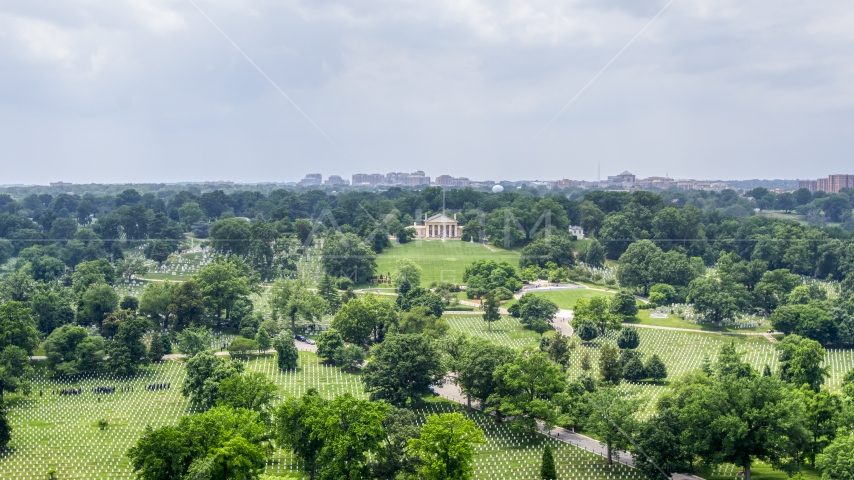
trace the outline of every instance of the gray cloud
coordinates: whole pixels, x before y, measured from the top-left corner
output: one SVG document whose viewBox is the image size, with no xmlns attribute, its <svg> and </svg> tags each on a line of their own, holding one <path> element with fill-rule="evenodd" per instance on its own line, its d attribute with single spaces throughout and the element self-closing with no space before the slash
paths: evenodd
<svg viewBox="0 0 854 480">
<path fill-rule="evenodd" d="M 533 137 L 588 80 L 664 5 L 665 1 L 578 0 L 352 1 L 195 0 L 344 151 L 338 151 L 280 96 L 186 0 L 131 0 L 108 2 L 89 0 L 0 0 L 0 140 L 3 146 L 1 183 L 65 181 L 296 180 L 311 171 L 347 175 L 358 171 L 425 170 L 433 176 L 445 173 L 479 178 L 594 178 L 599 161 L 605 174 L 628 169 L 640 175 L 664 174 L 699 178 L 814 177 L 849 170 L 854 106 L 854 7 L 840 0 L 808 3 L 791 1 L 677 0 L 539 139 Z"/>
</svg>

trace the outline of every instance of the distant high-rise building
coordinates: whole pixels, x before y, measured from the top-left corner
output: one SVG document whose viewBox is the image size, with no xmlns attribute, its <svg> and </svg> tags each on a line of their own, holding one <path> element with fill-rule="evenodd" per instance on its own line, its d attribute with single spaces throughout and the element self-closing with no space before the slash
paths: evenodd
<svg viewBox="0 0 854 480">
<path fill-rule="evenodd" d="M 437 177 L 436 178 L 434 184 L 444 186 L 462 187 L 471 186 L 471 181 L 466 177 L 453 177 L 449 175 L 442 175 Z"/>
<path fill-rule="evenodd" d="M 64 187 L 73 185 L 73 183 L 72 183 L 60 181 L 58 182 L 51 182 L 50 185 L 52 187 Z"/>
<path fill-rule="evenodd" d="M 305 178 L 298 182 L 298 185 L 305 186 L 317 186 L 322 184 L 322 175 L 318 173 L 314 173 L 310 174 L 307 174 Z"/>
<path fill-rule="evenodd" d="M 386 174 L 386 178 L 385 183 L 389 185 L 401 185 L 405 184 L 410 174 L 403 172 L 391 172 Z"/>
<path fill-rule="evenodd" d="M 807 189 L 811 192 L 815 192 L 817 189 L 817 180 L 799 180 L 798 185 L 799 190 L 804 188 Z"/>
<path fill-rule="evenodd" d="M 375 186 L 384 183 L 385 179 L 385 176 L 377 173 L 378 174 L 352 174 L 352 186 L 366 185 Z"/>
<path fill-rule="evenodd" d="M 843 188 L 854 188 L 854 175 L 842 174 L 835 174 L 822 179 L 814 180 L 807 180 L 799 181 L 799 188 L 805 188 L 810 189 L 811 192 L 819 191 L 823 191 L 827 193 L 838 193 Z"/>
<path fill-rule="evenodd" d="M 351 181 L 343 179 L 340 175 L 331 175 L 323 184 L 333 186 L 340 185 L 349 185 Z"/>
<path fill-rule="evenodd" d="M 409 186 L 413 186 L 430 185 L 430 177 L 426 176 L 423 171 L 417 171 L 410 174 L 409 175 L 403 185 Z"/>
</svg>

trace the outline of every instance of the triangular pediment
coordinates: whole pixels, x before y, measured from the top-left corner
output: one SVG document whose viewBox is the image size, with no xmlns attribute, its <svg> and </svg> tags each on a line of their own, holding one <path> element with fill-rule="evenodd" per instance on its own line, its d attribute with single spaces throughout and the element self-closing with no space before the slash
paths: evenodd
<svg viewBox="0 0 854 480">
<path fill-rule="evenodd" d="M 446 223 L 450 224 L 458 221 L 445 215 L 440 213 L 441 214 L 436 214 L 428 218 L 427 218 L 426 222 L 437 223 Z"/>
</svg>

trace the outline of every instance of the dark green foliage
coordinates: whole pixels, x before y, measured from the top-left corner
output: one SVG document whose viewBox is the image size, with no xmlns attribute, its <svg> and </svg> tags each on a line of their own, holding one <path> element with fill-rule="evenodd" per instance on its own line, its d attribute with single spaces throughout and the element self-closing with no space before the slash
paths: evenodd
<svg viewBox="0 0 854 480">
<path fill-rule="evenodd" d="M 497 367 L 513 361 L 515 354 L 511 348 L 495 345 L 486 340 L 474 338 L 463 350 L 457 363 L 457 381 L 462 391 L 470 399 L 474 399 L 480 402 L 484 410 L 489 407 L 488 401 L 498 387 L 499 379 L 494 376 Z"/>
<path fill-rule="evenodd" d="M 203 303 L 208 312 L 220 322 L 225 318 L 229 318 L 239 302 L 245 300 L 251 291 L 251 278 L 245 264 L 234 257 L 230 256 L 226 258 L 219 258 L 215 261 L 202 267 L 194 278 L 199 288 Z"/>
<path fill-rule="evenodd" d="M 228 351 L 231 356 L 235 358 L 242 359 L 246 358 L 251 352 L 258 349 L 257 343 L 252 339 L 241 337 L 236 337 L 228 347 Z"/>
<path fill-rule="evenodd" d="M 318 459 L 327 442 L 327 438 L 321 434 L 322 423 L 329 403 L 312 387 L 301 398 L 289 397 L 275 411 L 275 438 L 279 447 L 288 449 L 296 456 L 313 479 L 319 466 Z"/>
<path fill-rule="evenodd" d="M 250 372 L 230 376 L 221 380 L 219 384 L 219 396 L 216 401 L 217 405 L 252 410 L 262 413 L 262 418 L 267 418 L 266 412 L 274 398 L 277 387 L 261 372 Z"/>
<path fill-rule="evenodd" d="M 156 332 L 151 338 L 148 353 L 150 361 L 155 362 L 159 362 L 166 353 L 164 349 L 163 340 L 165 336 L 161 336 L 160 332 Z"/>
<path fill-rule="evenodd" d="M 654 354 L 648 358 L 644 368 L 647 377 L 652 378 L 654 382 L 667 378 L 668 374 L 665 365 L 658 356 L 657 354 Z"/>
<path fill-rule="evenodd" d="M 634 438 L 634 443 L 632 451 L 635 466 L 651 479 L 661 475 L 660 469 L 666 474 L 671 476 L 675 473 L 690 472 L 693 457 L 687 445 L 682 441 L 681 434 L 684 428 L 677 409 L 664 408 L 639 426 L 638 433 Z"/>
<path fill-rule="evenodd" d="M 4 399 L 0 397 L 0 449 L 5 449 L 11 439 L 12 428 L 9 422 L 8 422 L 6 405 Z"/>
<path fill-rule="evenodd" d="M 422 395 L 429 392 L 428 387 L 439 380 L 445 373 L 441 363 L 441 357 L 428 338 L 417 334 L 389 335 L 382 343 L 372 349 L 371 360 L 362 372 L 365 387 L 372 400 L 385 400 L 393 405 L 402 407 L 410 402 L 418 403 Z"/>
<path fill-rule="evenodd" d="M 109 357 L 107 361 L 107 368 L 114 373 L 124 376 L 129 376 L 135 374 L 141 365 L 147 364 L 149 360 L 147 349 L 142 339 L 144 334 L 150 327 L 148 320 L 142 317 L 130 316 L 121 322 L 114 339 L 107 344 L 107 350 Z"/>
<path fill-rule="evenodd" d="M 822 470 L 827 479 L 840 480 L 854 477 L 854 465 L 852 465 L 851 458 L 854 458 L 854 433 L 849 433 L 848 435 L 839 437 L 821 454 L 816 458 L 816 464 L 820 470 Z"/>
<path fill-rule="evenodd" d="M 637 302 L 634 296 L 628 291 L 622 290 L 615 295 L 611 300 L 611 305 L 610 307 L 611 313 L 623 316 L 624 317 L 634 317 L 638 312 Z"/>
<path fill-rule="evenodd" d="M 731 376 L 739 378 L 744 378 L 754 376 L 755 372 L 750 364 L 742 360 L 743 353 L 738 351 L 733 341 L 728 344 L 724 344 L 721 348 L 718 354 L 714 370 L 718 377 L 726 377 Z"/>
<path fill-rule="evenodd" d="M 692 385 L 679 393 L 680 416 L 685 421 L 684 436 L 693 440 L 690 445 L 691 451 L 702 459 L 714 464 L 731 463 L 743 469 L 747 479 L 754 459 L 762 459 L 778 469 L 794 468 L 792 455 L 797 451 L 796 445 L 807 440 L 809 434 L 802 420 L 805 416 L 802 402 L 794 401 L 793 395 L 780 380 L 773 377 L 724 375 L 716 382 Z"/>
<path fill-rule="evenodd" d="M 24 350 L 28 355 L 32 355 L 39 342 L 38 332 L 30 309 L 26 307 L 23 303 L 15 301 L 9 301 L 0 305 L 0 351 L 10 346 L 17 346 Z"/>
<path fill-rule="evenodd" d="M 420 431 L 415 414 L 409 409 L 392 408 L 387 414 L 383 423 L 386 433 L 386 441 L 378 456 L 371 464 L 371 474 L 373 478 L 384 480 L 396 480 L 401 475 L 414 475 L 419 464 L 419 459 L 408 452 L 408 441 L 419 437 Z"/>
<path fill-rule="evenodd" d="M 496 381 L 496 389 L 489 401 L 496 414 L 514 417 L 514 426 L 532 430 L 535 426 L 535 419 L 543 421 L 548 430 L 556 423 L 560 405 L 552 401 L 566 388 L 566 378 L 560 367 L 552 362 L 544 353 L 519 352 L 511 363 L 507 363 L 496 368 L 493 374 Z"/>
<path fill-rule="evenodd" d="M 219 407 L 206 412 L 181 418 L 177 426 L 167 426 L 156 429 L 147 427 L 141 439 L 127 452 L 134 469 L 140 479 L 149 480 L 170 480 L 178 478 L 255 478 L 263 470 L 265 457 L 262 443 L 265 438 L 267 430 L 258 412 L 228 407 Z"/>
<path fill-rule="evenodd" d="M 47 357 L 48 369 L 59 375 L 76 375 L 80 373 L 97 371 L 101 366 L 105 355 L 103 338 L 97 337 L 90 337 L 85 328 L 71 325 L 64 325 L 53 331 L 43 344 Z"/>
<path fill-rule="evenodd" d="M 27 378 L 33 373 L 33 369 L 30 365 L 29 359 L 26 352 L 23 348 L 13 345 L 9 345 L 0 352 L 0 398 L 7 392 L 20 392 L 26 395 L 30 390 L 30 384 Z"/>
<path fill-rule="evenodd" d="M 587 320 L 583 320 L 578 322 L 576 330 L 579 337 L 585 342 L 589 342 L 596 338 L 599 334 L 599 330 L 594 322 Z"/>
<path fill-rule="evenodd" d="M 704 315 L 705 319 L 718 324 L 724 320 L 733 318 L 738 312 L 743 310 L 747 307 L 749 300 L 748 293 L 743 285 L 730 281 L 713 278 L 698 278 L 690 283 L 688 297 L 688 301 L 693 303 L 696 312 Z"/>
<path fill-rule="evenodd" d="M 571 241 L 563 236 L 556 235 L 552 235 L 547 238 L 543 238 L 535 240 L 526 246 L 522 248 L 519 267 L 523 268 L 533 265 L 541 267 L 545 267 L 547 263 L 552 262 L 561 267 L 575 265 L 575 259 Z"/>
<path fill-rule="evenodd" d="M 562 335 L 561 331 L 557 331 L 555 335 L 546 348 L 550 358 L 556 363 L 565 367 L 569 366 L 572 351 L 576 345 L 570 343 L 570 337 Z"/>
<path fill-rule="evenodd" d="M 338 311 L 341 305 L 341 301 L 340 296 L 332 276 L 328 274 L 324 274 L 321 278 L 318 284 L 318 293 L 327 303 L 329 307 L 329 313 L 333 314 Z"/>
<path fill-rule="evenodd" d="M 266 352 L 272 346 L 272 341 L 269 335 L 265 329 L 259 328 L 257 333 L 255 337 L 255 341 L 257 345 L 260 352 Z"/>
<path fill-rule="evenodd" d="M 356 235 L 351 233 L 332 235 L 325 239 L 322 251 L 322 261 L 325 272 L 330 275 L 338 277 L 345 276 L 353 279 L 356 283 L 360 283 L 373 276 L 376 269 L 376 253 Z"/>
<path fill-rule="evenodd" d="M 229 377 L 243 373 L 243 364 L 236 361 L 228 361 L 216 356 L 211 351 L 203 351 L 192 357 L 186 362 L 186 376 L 182 388 L 182 394 L 189 399 L 192 406 L 205 410 L 213 407 L 221 396 L 219 386 L 221 381 Z"/>
<path fill-rule="evenodd" d="M 125 310 L 136 311 L 139 307 L 139 301 L 136 297 L 127 295 L 122 298 L 119 304 L 119 309 Z"/>
<path fill-rule="evenodd" d="M 609 345 L 605 345 L 600 348 L 599 363 L 599 372 L 601 380 L 612 384 L 619 384 L 622 376 L 622 366 L 619 361 L 617 349 Z"/>
<path fill-rule="evenodd" d="M 211 227 L 209 234 L 209 238 L 213 249 L 218 252 L 224 254 L 231 253 L 237 255 L 246 255 L 249 251 L 250 241 L 250 223 L 244 219 L 236 218 L 227 218 L 215 222 Z"/>
<path fill-rule="evenodd" d="M 297 349 L 296 349 L 293 336 L 289 330 L 284 330 L 273 339 L 272 345 L 277 353 L 277 364 L 280 370 L 284 371 L 297 369 L 298 364 L 299 354 Z"/>
<path fill-rule="evenodd" d="M 338 396 L 331 400 L 324 400 L 314 389 L 310 390 L 300 398 L 290 398 L 277 408 L 275 414 L 275 437 L 279 446 L 292 451 L 300 461 L 310 477 L 332 480 L 342 478 L 368 478 L 372 466 L 367 458 L 382 458 L 383 441 L 387 438 L 384 424 L 391 409 L 386 403 L 359 400 L 348 394 Z"/>
<path fill-rule="evenodd" d="M 787 336 L 775 345 L 779 352 L 780 368 L 780 377 L 785 381 L 791 383 L 796 387 L 806 384 L 813 390 L 818 392 L 825 380 L 829 375 L 829 367 L 822 365 L 824 361 L 826 352 L 818 342 L 793 334 Z"/>
<path fill-rule="evenodd" d="M 522 296 L 518 302 L 518 312 L 521 323 L 530 327 L 536 331 L 534 327 L 536 323 L 548 323 L 552 321 L 559 309 L 555 303 L 542 296 L 528 293 Z"/>
<path fill-rule="evenodd" d="M 168 305 L 168 310 L 172 317 L 172 324 L 173 330 L 180 331 L 188 327 L 199 327 L 203 326 L 204 306 L 203 299 L 200 287 L 196 281 L 191 280 L 179 284 L 173 288 L 172 302 Z"/>
<path fill-rule="evenodd" d="M 837 333 L 837 327 L 830 313 L 816 306 L 808 305 L 786 305 L 776 309 L 770 318 L 771 322 L 775 329 L 787 334 L 794 334 L 815 340 L 822 344 L 829 344 L 835 340 Z"/>
<path fill-rule="evenodd" d="M 641 240 L 631 244 L 620 258 L 620 262 L 617 272 L 617 276 L 621 286 L 626 288 L 635 289 L 645 294 L 649 292 L 649 288 L 658 282 L 676 286 L 687 286 L 696 275 L 685 255 L 675 250 L 666 253 L 650 240 Z"/>
<path fill-rule="evenodd" d="M 436 317 L 441 316 L 444 310 L 445 303 L 441 296 L 424 288 L 418 287 L 411 288 L 399 289 L 399 293 L 396 299 L 396 304 L 401 311 L 409 311 L 414 308 L 419 307 L 425 307 Z M 405 282 L 405 286 L 408 287 L 408 282 Z"/>
<path fill-rule="evenodd" d="M 331 360 L 338 348 L 343 347 L 344 343 L 339 333 L 334 329 L 330 328 L 321 333 L 316 341 L 317 347 L 317 355 L 322 358 L 329 360 Z"/>
<path fill-rule="evenodd" d="M 641 360 L 637 357 L 632 357 L 623 367 L 622 375 L 626 380 L 633 381 L 639 381 L 648 377 Z"/>
<path fill-rule="evenodd" d="M 48 336 L 55 329 L 63 325 L 73 323 L 74 319 L 74 311 L 71 306 L 70 298 L 70 292 L 67 290 L 54 290 L 53 289 L 39 291 L 33 295 L 30 302 L 30 306 L 39 331 Z"/>
<path fill-rule="evenodd" d="M 77 320 L 79 325 L 95 325 L 100 326 L 107 315 L 113 312 L 117 309 L 119 301 L 118 297 L 113 288 L 109 285 L 102 283 L 96 283 L 86 289 L 78 305 L 77 312 Z"/>
<path fill-rule="evenodd" d="M 587 395 L 587 400 L 590 406 L 590 415 L 585 423 L 585 427 L 599 439 L 601 444 L 606 445 L 608 463 L 612 464 L 613 449 L 626 449 L 630 444 L 629 440 L 637 428 L 637 423 L 635 415 L 639 405 L 639 399 L 627 399 L 613 387 L 599 389 Z"/>
<path fill-rule="evenodd" d="M 397 330 L 398 333 L 421 334 L 431 338 L 441 338 L 446 334 L 450 328 L 449 324 L 444 318 L 435 316 L 432 312 L 425 307 L 414 307 L 413 309 L 402 314 L 398 323 Z"/>
<path fill-rule="evenodd" d="M 191 327 L 183 330 L 176 335 L 178 348 L 181 353 L 191 356 L 206 350 L 210 349 L 211 331 L 204 327 Z"/>
<path fill-rule="evenodd" d="M 542 458 L 540 473 L 541 479 L 546 480 L 555 480 L 558 478 L 554 459 L 551 447 L 547 444 L 544 448 Z"/>
<path fill-rule="evenodd" d="M 497 262 L 490 260 L 479 260 L 474 262 L 465 269 L 463 276 L 463 281 L 467 286 L 466 293 L 468 298 L 480 298 L 488 291 L 492 291 L 499 287 L 504 287 L 511 291 L 515 291 L 521 288 L 522 283 L 515 268 L 507 262 Z"/>
<path fill-rule="evenodd" d="M 640 342 L 640 337 L 636 329 L 628 327 L 624 327 L 619 333 L 617 339 L 617 344 L 619 348 L 624 349 L 634 349 L 638 347 Z"/>
<path fill-rule="evenodd" d="M 587 250 L 584 255 L 583 260 L 589 266 L 596 267 L 600 267 L 604 266 L 605 260 L 605 250 L 601 243 L 595 238 L 588 241 Z"/>
<path fill-rule="evenodd" d="M 360 367 L 364 361 L 366 356 L 365 351 L 363 348 L 357 345 L 348 345 L 337 348 L 333 356 L 334 363 L 348 371 L 353 371 Z"/>
<path fill-rule="evenodd" d="M 348 301 L 336 314 L 331 324 L 339 333 L 345 342 L 357 344 L 366 344 L 372 335 L 379 335 L 385 328 L 397 322 L 397 312 L 392 304 L 375 295 L 365 295 Z"/>
<path fill-rule="evenodd" d="M 500 320 L 500 314 L 499 310 L 500 306 L 500 301 L 495 295 L 493 291 L 488 291 L 485 296 L 481 306 L 484 312 L 482 315 L 483 320 L 487 322 L 488 332 L 491 332 L 491 324 L 496 321 Z M 513 304 L 517 311 L 519 307 L 518 304 Z"/>
</svg>

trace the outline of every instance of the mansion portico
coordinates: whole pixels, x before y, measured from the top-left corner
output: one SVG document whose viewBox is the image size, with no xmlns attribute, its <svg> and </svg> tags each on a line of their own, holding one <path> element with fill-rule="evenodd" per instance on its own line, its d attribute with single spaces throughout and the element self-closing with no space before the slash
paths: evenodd
<svg viewBox="0 0 854 480">
<path fill-rule="evenodd" d="M 425 219 L 423 225 L 414 224 L 412 228 L 416 229 L 416 233 L 419 238 L 459 238 L 461 235 L 461 231 L 455 218 L 450 218 L 445 215 L 440 213 Z"/>
</svg>

